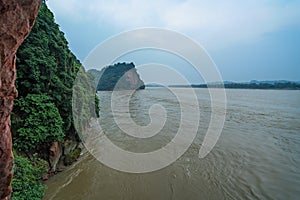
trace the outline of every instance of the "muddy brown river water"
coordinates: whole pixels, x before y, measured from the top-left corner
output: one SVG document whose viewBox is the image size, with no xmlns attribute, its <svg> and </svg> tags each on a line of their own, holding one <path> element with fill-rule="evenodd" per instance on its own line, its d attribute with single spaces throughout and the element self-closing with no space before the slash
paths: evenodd
<svg viewBox="0 0 300 200">
<path fill-rule="evenodd" d="M 195 139 L 187 151 L 178 160 L 167 167 L 153 172 L 139 174 L 125 173 L 110 168 L 101 163 L 88 153 L 83 154 L 78 162 L 66 170 L 56 175 L 46 182 L 48 188 L 44 200 L 80 200 L 84 199 L 95 200 L 176 200 L 225 199 L 299 199 L 300 195 L 300 91 L 272 90 L 226 90 L 227 96 L 227 111 L 225 124 L 221 135 L 214 149 L 203 159 L 198 158 L 198 153 L 208 126 L 210 118 L 210 98 L 206 89 L 196 89 L 201 116 L 198 133 Z M 166 109 L 168 118 L 159 135 L 151 138 L 134 140 L 122 132 L 114 122 L 112 114 L 108 108 L 110 92 L 102 92 L 98 94 L 100 99 L 101 115 L 100 121 L 109 138 L 117 145 L 124 149 L 147 152 L 160 148 L 171 140 L 178 127 L 180 116 L 180 108 L 176 98 L 167 89 L 157 88 L 138 91 L 132 97 L 130 103 L 130 115 L 137 124 L 143 125 L 149 123 L 148 111 L 151 105 L 159 104 Z M 188 89 L 176 89 L 183 94 Z M 121 117 L 123 113 L 118 113 Z"/>
</svg>

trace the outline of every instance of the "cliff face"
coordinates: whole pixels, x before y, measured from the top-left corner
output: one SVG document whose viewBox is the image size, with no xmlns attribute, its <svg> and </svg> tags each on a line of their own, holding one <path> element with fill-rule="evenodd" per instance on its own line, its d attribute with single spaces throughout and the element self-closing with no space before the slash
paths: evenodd
<svg viewBox="0 0 300 200">
<path fill-rule="evenodd" d="M 1 65 L 0 72 L 0 200 L 10 199 L 11 187 L 10 185 L 13 172 L 13 165 L 12 144 L 10 128 L 10 115 L 13 105 L 13 100 L 18 95 L 14 84 L 16 76 L 16 67 L 15 65 L 16 59 L 15 55 L 18 48 L 30 31 L 35 21 L 38 11 L 40 0 L 0 0 L 0 61 Z"/>
<path fill-rule="evenodd" d="M 88 71 L 90 73 L 95 77 L 95 82 L 97 86 L 97 91 L 110 90 L 134 90 L 143 89 L 145 88 L 144 83 L 140 78 L 139 74 L 138 74 L 134 64 L 132 63 L 116 63 L 118 64 L 111 65 L 104 68 L 99 72 L 99 71 L 93 69 Z"/>
</svg>

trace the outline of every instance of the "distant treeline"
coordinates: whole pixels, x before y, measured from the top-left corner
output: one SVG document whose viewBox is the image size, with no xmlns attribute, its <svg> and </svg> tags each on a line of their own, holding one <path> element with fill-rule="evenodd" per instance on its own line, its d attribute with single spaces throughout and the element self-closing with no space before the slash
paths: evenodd
<svg viewBox="0 0 300 200">
<path fill-rule="evenodd" d="M 299 90 L 300 88 L 300 84 L 295 82 L 276 82 L 274 83 L 226 83 L 224 84 L 224 88 L 241 89 L 278 89 L 295 90 Z M 220 84 L 200 84 L 198 85 L 191 85 L 191 87 L 196 88 L 209 88 L 207 87 L 214 88 L 219 88 L 223 86 Z"/>
</svg>

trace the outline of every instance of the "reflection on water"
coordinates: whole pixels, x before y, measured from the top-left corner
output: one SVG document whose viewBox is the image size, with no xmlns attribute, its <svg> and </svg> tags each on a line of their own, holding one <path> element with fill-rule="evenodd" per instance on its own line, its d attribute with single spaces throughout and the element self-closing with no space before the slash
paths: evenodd
<svg viewBox="0 0 300 200">
<path fill-rule="evenodd" d="M 210 117 L 210 100 L 209 95 L 205 89 L 197 89 L 201 114 L 199 129 L 197 137 L 194 142 L 185 154 L 173 164 L 161 170 L 144 174 L 132 174 L 120 172 L 109 168 L 100 163 L 87 153 L 82 157 L 80 162 L 63 172 L 51 178 L 47 183 L 48 189 L 45 199 L 66 200 L 94 199 L 117 200 L 121 199 L 136 200 L 163 200 L 170 199 L 174 200 L 225 199 L 297 199 L 300 195 L 300 118 L 300 91 L 227 90 L 228 108 L 224 130 L 217 144 L 211 153 L 203 159 L 198 159 L 198 152 L 206 132 Z M 148 111 L 152 104 L 159 103 L 167 110 L 168 118 L 163 129 L 157 136 L 146 139 L 134 139 L 130 136 L 126 136 L 115 124 L 108 109 L 110 92 L 100 92 L 101 119 L 108 136 L 116 145 L 128 150 L 134 149 L 142 152 L 152 151 L 161 147 L 170 141 L 176 132 L 180 118 L 180 110 L 177 99 L 165 89 L 148 89 L 143 91 L 137 91 L 132 98 L 130 104 L 130 115 L 137 124 L 146 125 L 150 122 Z M 178 89 L 183 93 L 188 89 Z"/>
</svg>

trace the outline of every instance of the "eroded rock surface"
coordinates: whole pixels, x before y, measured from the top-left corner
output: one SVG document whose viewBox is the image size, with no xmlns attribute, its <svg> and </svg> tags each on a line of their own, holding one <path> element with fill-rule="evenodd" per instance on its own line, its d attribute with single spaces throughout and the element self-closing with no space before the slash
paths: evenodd
<svg viewBox="0 0 300 200">
<path fill-rule="evenodd" d="M 10 194 L 12 190 L 11 185 L 11 181 L 13 173 L 13 165 L 12 144 L 10 126 L 10 115 L 13 105 L 13 100 L 18 95 L 14 84 L 16 77 L 16 68 L 15 64 L 16 58 L 15 54 L 16 54 L 18 48 L 30 31 L 35 21 L 38 11 L 40 0 L 0 0 L 0 74 L 0 200 L 10 199 Z"/>
<path fill-rule="evenodd" d="M 62 149 L 60 144 L 58 143 L 60 142 L 53 142 L 51 146 L 49 152 L 50 150 L 49 161 L 51 169 L 51 172 L 55 172 L 57 170 L 57 166 L 62 155 Z"/>
</svg>

